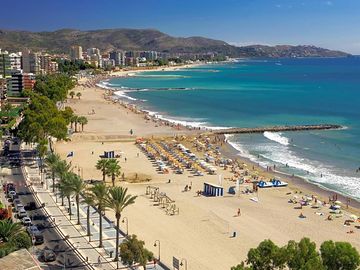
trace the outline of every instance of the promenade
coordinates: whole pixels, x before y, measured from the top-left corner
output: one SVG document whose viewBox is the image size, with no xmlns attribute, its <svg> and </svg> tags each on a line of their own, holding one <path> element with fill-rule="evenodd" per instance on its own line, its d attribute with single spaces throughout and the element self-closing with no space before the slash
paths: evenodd
<svg viewBox="0 0 360 270">
<path fill-rule="evenodd" d="M 49 175 L 44 174 L 41 179 L 38 166 L 28 166 L 26 165 L 22 167 L 23 174 L 26 181 L 37 200 L 38 205 L 44 205 L 44 210 L 58 231 L 67 241 L 77 255 L 85 262 L 87 261 L 87 267 L 83 269 L 97 270 L 95 269 L 131 269 L 118 262 L 114 262 L 115 250 L 116 229 L 114 225 L 114 221 L 109 220 L 105 215 L 102 220 L 103 230 L 103 248 L 98 247 L 99 243 L 100 229 L 99 215 L 95 208 L 91 207 L 90 213 L 90 225 L 91 237 L 87 236 L 86 224 L 87 220 L 86 218 L 87 206 L 84 202 L 80 204 L 80 225 L 77 225 L 76 204 L 72 197 L 71 202 L 72 217 L 68 213 L 68 202 L 64 199 L 64 206 L 61 205 L 61 198 L 52 192 L 51 184 L 52 180 Z M 159 270 L 166 269 L 158 265 L 154 265 L 149 263 L 146 269 L 155 269 Z M 125 233 L 120 230 L 120 244 L 125 238 Z M 71 268 L 70 264 L 67 268 Z"/>
</svg>

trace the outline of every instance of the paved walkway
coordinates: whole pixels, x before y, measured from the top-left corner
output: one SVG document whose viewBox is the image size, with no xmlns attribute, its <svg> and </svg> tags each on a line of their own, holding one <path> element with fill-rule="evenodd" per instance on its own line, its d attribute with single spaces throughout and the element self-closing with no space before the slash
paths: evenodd
<svg viewBox="0 0 360 270">
<path fill-rule="evenodd" d="M 83 258 L 87 258 L 90 266 L 94 269 L 125 269 L 130 269 L 123 265 L 120 260 L 118 264 L 112 260 L 115 255 L 116 240 L 116 229 L 113 222 L 106 217 L 102 218 L 103 232 L 103 248 L 98 248 L 99 240 L 99 215 L 94 207 L 90 207 L 90 223 L 91 239 L 87 236 L 86 223 L 86 218 L 87 206 L 84 202 L 80 204 L 80 225 L 76 225 L 77 219 L 75 202 L 71 199 L 72 217 L 71 221 L 67 210 L 68 204 L 66 198 L 64 201 L 65 206 L 61 206 L 61 198 L 55 194 L 51 192 L 51 185 L 52 181 L 50 176 L 44 176 L 44 186 L 41 185 L 41 180 L 39 176 L 39 170 L 38 166 L 25 166 L 23 169 L 24 176 L 28 184 L 32 183 L 32 187 L 40 204 L 45 203 L 45 209 L 63 235 L 68 236 L 68 240 L 75 248 L 79 252 Z M 149 264 L 145 269 L 149 269 L 163 270 L 168 269 L 157 265 Z M 120 231 L 120 244 L 125 238 L 125 234 Z M 101 262 L 100 266 L 98 262 L 99 255 Z"/>
</svg>

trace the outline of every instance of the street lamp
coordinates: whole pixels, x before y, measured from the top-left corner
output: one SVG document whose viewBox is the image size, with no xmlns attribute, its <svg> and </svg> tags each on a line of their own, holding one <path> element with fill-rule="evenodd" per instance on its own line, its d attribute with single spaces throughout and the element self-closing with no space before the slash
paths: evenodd
<svg viewBox="0 0 360 270">
<path fill-rule="evenodd" d="M 185 258 L 181 259 L 180 267 L 181 266 L 183 266 L 184 265 L 183 260 L 185 263 L 185 270 L 187 270 L 187 260 Z"/>
<path fill-rule="evenodd" d="M 125 223 L 126 221 L 126 236 L 128 236 L 128 218 L 126 217 L 124 217 L 122 221 L 122 223 Z"/>
<path fill-rule="evenodd" d="M 157 247 L 158 245 L 158 261 L 160 261 L 160 240 L 155 240 L 154 245 L 154 247 Z"/>
</svg>

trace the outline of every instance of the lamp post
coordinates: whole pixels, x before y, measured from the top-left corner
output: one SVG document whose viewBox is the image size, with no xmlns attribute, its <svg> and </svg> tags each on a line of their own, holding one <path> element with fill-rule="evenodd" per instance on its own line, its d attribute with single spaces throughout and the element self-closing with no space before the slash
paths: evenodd
<svg viewBox="0 0 360 270">
<path fill-rule="evenodd" d="M 160 261 L 160 240 L 155 240 L 154 245 L 154 247 L 157 247 L 158 245 L 158 261 Z"/>
<path fill-rule="evenodd" d="M 181 259 L 180 267 L 181 266 L 185 265 L 185 270 L 187 270 L 187 260 L 185 258 Z M 185 263 L 186 264 L 183 263 L 184 261 Z"/>
<path fill-rule="evenodd" d="M 122 221 L 122 223 L 125 223 L 126 221 L 126 236 L 128 236 L 128 218 L 126 217 L 124 217 Z"/>
</svg>

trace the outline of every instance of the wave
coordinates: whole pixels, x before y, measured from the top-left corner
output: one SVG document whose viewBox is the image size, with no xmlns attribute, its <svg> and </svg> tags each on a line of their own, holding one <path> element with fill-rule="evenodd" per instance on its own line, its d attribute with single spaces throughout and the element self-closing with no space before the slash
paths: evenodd
<svg viewBox="0 0 360 270">
<path fill-rule="evenodd" d="M 212 126 L 208 124 L 210 123 L 206 122 L 206 119 L 199 118 L 199 119 L 181 117 L 177 118 L 163 115 L 158 112 L 147 110 L 142 110 L 151 116 L 168 122 L 194 128 L 199 128 L 209 130 L 229 129 L 232 127 Z"/>
<path fill-rule="evenodd" d="M 147 78 L 145 77 L 154 78 L 189 78 L 189 76 L 170 74 L 135 74 L 131 76 L 136 77 L 142 77 Z"/>
<path fill-rule="evenodd" d="M 138 99 L 131 97 L 127 95 L 126 96 L 126 91 L 118 91 L 114 92 L 114 95 L 119 98 L 124 98 L 134 101 L 138 100 Z"/>
<path fill-rule="evenodd" d="M 360 199 L 360 190 L 359 177 L 344 175 L 335 167 L 321 163 L 323 162 L 308 159 L 299 155 L 284 144 L 258 144 L 249 146 L 251 150 L 248 150 L 246 145 L 236 141 L 235 142 L 234 135 L 227 135 L 226 137 L 230 145 L 234 147 L 239 153 L 239 155 L 250 160 L 258 164 L 264 168 L 276 164 L 278 170 L 288 174 L 294 174 L 303 178 L 307 181 L 328 190 L 334 190 L 346 196 L 350 196 L 354 198 Z"/>
<path fill-rule="evenodd" d="M 290 144 L 289 141 L 289 139 L 281 135 L 283 134 L 279 132 L 271 132 L 265 131 L 263 134 L 264 136 L 270 140 L 274 141 L 286 146 Z"/>
</svg>

